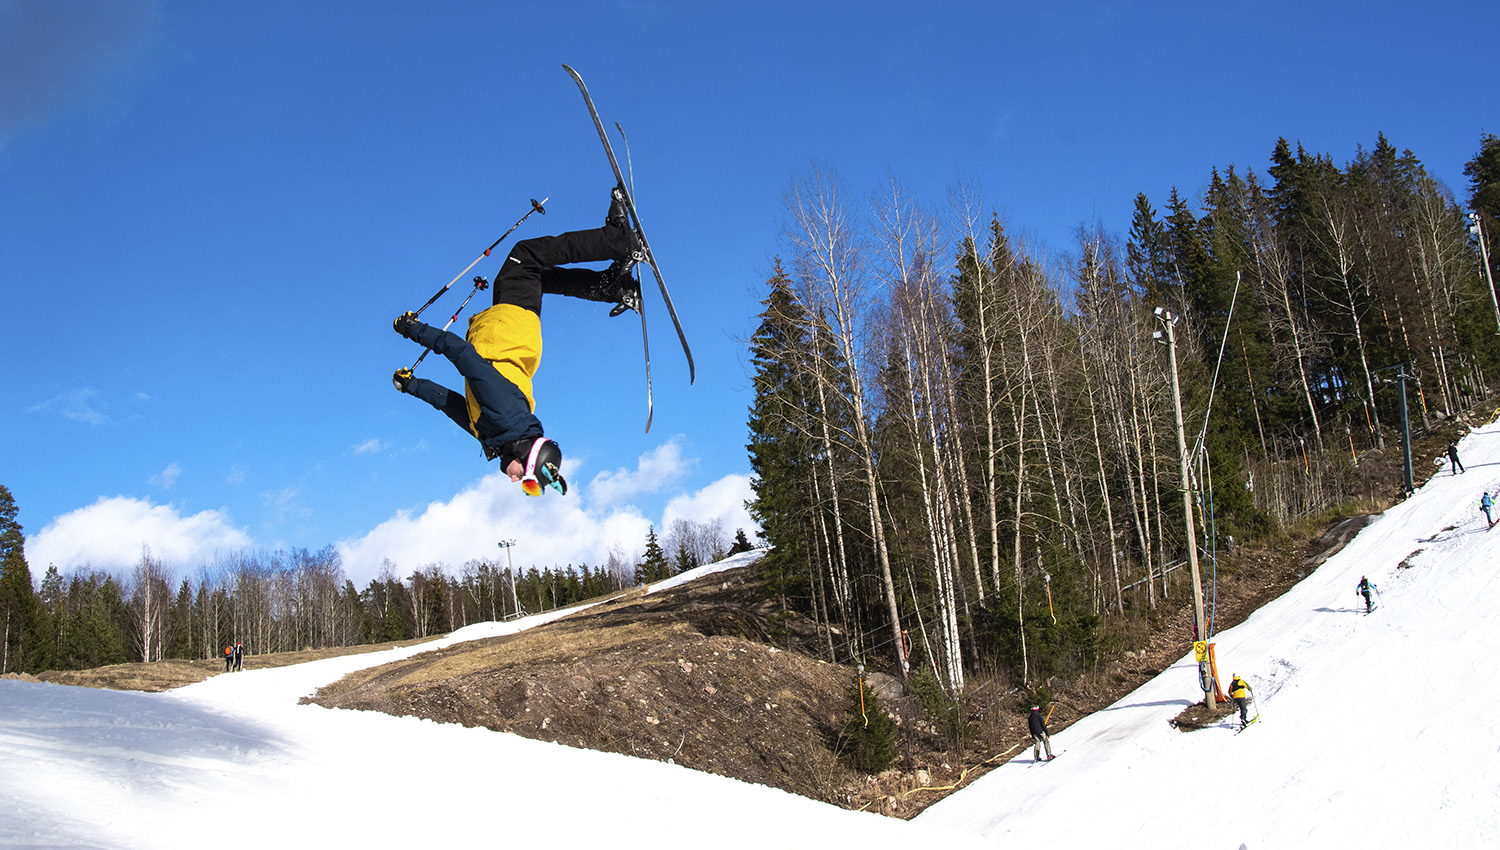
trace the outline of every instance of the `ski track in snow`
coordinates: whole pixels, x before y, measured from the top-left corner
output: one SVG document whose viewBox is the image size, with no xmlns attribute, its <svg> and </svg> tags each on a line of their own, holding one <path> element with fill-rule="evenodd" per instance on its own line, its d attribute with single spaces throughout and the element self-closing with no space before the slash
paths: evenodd
<svg viewBox="0 0 1500 850">
<path fill-rule="evenodd" d="M 1441 472 L 1409 499 L 1385 513 L 1287 593 L 1215 638 L 1221 675 L 1241 674 L 1253 687 L 1261 720 L 1238 736 L 1234 721 L 1186 734 L 1167 723 L 1200 696 L 1191 652 L 1117 703 L 1053 734 L 1054 749 L 1070 757 L 1035 771 L 1028 751 L 907 822 L 843 810 L 770 789 L 664 764 L 411 718 L 298 704 L 299 698 L 351 671 L 440 646 L 531 627 L 563 611 L 503 624 L 479 624 L 423 646 L 224 676 L 164 694 L 103 691 L 0 680 L 0 846 L 118 848 L 388 846 L 457 841 L 496 843 L 646 841 L 657 847 L 817 845 L 988 847 L 1075 846 L 1162 848 L 1226 848 L 1491 846 L 1500 832 L 1500 689 L 1486 662 L 1500 646 L 1500 619 L 1491 612 L 1500 586 L 1500 536 L 1486 531 L 1477 500 L 1500 486 L 1500 427 L 1491 423 L 1459 443 L 1470 471 L 1456 476 Z M 1354 586 L 1363 574 L 1378 586 L 1380 608 L 1368 616 Z M 650 588 L 656 590 L 755 560 L 749 553 Z"/>
</svg>

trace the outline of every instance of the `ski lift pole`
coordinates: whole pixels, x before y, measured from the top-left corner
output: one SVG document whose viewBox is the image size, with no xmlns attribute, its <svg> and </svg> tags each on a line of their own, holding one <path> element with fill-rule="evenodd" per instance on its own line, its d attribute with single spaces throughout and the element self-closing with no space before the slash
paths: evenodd
<svg viewBox="0 0 1500 850">
<path fill-rule="evenodd" d="M 489 283 L 483 276 L 477 276 L 473 278 L 475 287 L 459 306 L 442 329 L 445 333 L 454 322 L 472 298 L 478 292 L 487 288 Z M 406 372 L 410 375 L 432 349 L 425 348 L 410 368 Z"/>
<path fill-rule="evenodd" d="M 418 316 L 429 306 L 445 293 L 456 281 L 464 276 L 486 257 L 490 256 L 493 249 L 512 233 L 528 218 L 534 213 L 545 214 L 544 204 L 551 198 L 545 198 L 540 201 L 530 199 L 531 209 L 488 247 L 465 268 L 413 313 L 414 317 Z"/>
</svg>

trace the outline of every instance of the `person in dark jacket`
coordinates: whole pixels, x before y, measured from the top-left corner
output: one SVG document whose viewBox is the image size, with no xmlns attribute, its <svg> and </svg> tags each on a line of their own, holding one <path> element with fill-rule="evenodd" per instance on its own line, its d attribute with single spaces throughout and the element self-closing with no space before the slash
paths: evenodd
<svg viewBox="0 0 1500 850">
<path fill-rule="evenodd" d="M 413 377 L 409 369 L 398 370 L 392 378 L 397 389 L 431 404 L 480 441 L 487 460 L 499 459 L 510 480 L 521 482 L 528 495 L 539 496 L 546 485 L 566 493 L 566 485 L 559 474 L 563 453 L 545 434 L 541 421 L 536 417 L 532 381 L 540 362 L 542 347 L 540 312 L 544 293 L 618 304 L 610 315 L 640 309 L 640 286 L 629 271 L 644 258 L 641 243 L 629 226 L 623 194 L 615 188 L 604 227 L 518 241 L 495 276 L 493 306 L 471 317 L 465 338 L 422 323 L 409 311 L 393 321 L 396 332 L 449 359 L 465 379 L 462 394 L 430 381 Z M 607 270 L 559 266 L 590 261 L 613 261 Z"/>
<path fill-rule="evenodd" d="M 233 646 L 226 646 L 224 651 L 225 657 L 225 672 L 229 672 L 232 670 L 233 658 Z"/>
<path fill-rule="evenodd" d="M 236 642 L 233 651 L 233 666 L 235 671 L 241 671 L 243 668 L 243 646 L 242 642 Z"/>
<path fill-rule="evenodd" d="M 1248 707 L 1251 700 L 1252 692 L 1248 685 L 1236 675 L 1233 675 L 1229 686 L 1229 694 L 1236 704 L 1240 715 L 1240 729 L 1248 725 Z"/>
<path fill-rule="evenodd" d="M 1363 576 L 1357 586 L 1357 594 L 1362 595 L 1365 601 L 1367 614 L 1372 611 L 1372 591 L 1378 589 L 1376 585 L 1368 581 L 1367 577 Z"/>
<path fill-rule="evenodd" d="M 1450 461 L 1450 473 L 1457 474 L 1464 471 L 1463 464 L 1460 462 L 1456 446 L 1456 442 L 1450 442 L 1447 448 L 1447 454 Z"/>
<path fill-rule="evenodd" d="M 1033 740 L 1033 746 L 1034 760 L 1041 761 L 1042 748 L 1045 748 L 1047 760 L 1055 758 L 1050 747 L 1050 740 L 1039 706 L 1033 706 L 1029 712 L 1028 721 L 1029 730 Z"/>
</svg>

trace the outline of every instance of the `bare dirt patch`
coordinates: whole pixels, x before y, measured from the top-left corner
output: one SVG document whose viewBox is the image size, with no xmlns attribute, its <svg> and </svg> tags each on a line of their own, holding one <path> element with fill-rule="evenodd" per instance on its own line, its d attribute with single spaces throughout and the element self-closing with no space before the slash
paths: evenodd
<svg viewBox="0 0 1500 850">
<path fill-rule="evenodd" d="M 186 661 L 174 659 L 148 663 L 125 663 L 84 670 L 49 671 L 36 675 L 35 680 L 68 685 L 109 689 L 160 692 L 195 683 L 225 673 L 223 659 Z M 402 641 L 390 643 L 298 651 L 245 656 L 243 669 L 273 668 L 328 658 L 383 650 L 398 646 L 407 646 L 426 641 Z"/>
</svg>

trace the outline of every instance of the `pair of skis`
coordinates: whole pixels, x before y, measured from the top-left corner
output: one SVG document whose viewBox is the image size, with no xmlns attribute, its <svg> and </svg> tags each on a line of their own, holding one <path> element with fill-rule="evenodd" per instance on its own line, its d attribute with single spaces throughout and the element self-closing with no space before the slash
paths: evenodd
<svg viewBox="0 0 1500 850">
<path fill-rule="evenodd" d="M 623 195 L 631 227 L 641 243 L 644 260 L 650 267 L 683 349 L 689 369 L 690 384 L 695 383 L 695 368 L 693 357 L 667 287 L 643 230 L 630 187 L 615 155 L 606 130 L 583 79 L 571 66 L 564 63 L 563 67 L 576 83 L 586 103 L 620 190 Z M 639 311 L 641 317 L 648 409 L 645 431 L 649 433 L 654 413 L 651 382 L 649 342 L 642 298 Z M 616 126 L 623 138 L 623 130 L 617 122 Z"/>
</svg>

